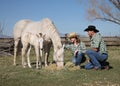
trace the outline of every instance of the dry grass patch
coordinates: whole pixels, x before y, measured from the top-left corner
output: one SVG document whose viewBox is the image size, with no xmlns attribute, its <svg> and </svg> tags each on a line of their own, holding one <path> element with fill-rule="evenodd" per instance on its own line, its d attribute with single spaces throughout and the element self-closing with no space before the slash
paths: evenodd
<svg viewBox="0 0 120 86">
<path fill-rule="evenodd" d="M 49 64 L 49 66 L 43 68 L 43 69 L 52 71 L 59 70 L 67 70 L 71 71 L 80 70 L 80 66 L 76 66 L 71 62 L 67 62 L 64 66 L 63 68 L 57 68 L 56 64 Z"/>
</svg>

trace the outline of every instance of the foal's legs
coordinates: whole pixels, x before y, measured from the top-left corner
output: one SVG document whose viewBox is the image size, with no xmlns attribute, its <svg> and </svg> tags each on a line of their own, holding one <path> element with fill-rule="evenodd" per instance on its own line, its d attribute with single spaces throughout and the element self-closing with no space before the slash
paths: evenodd
<svg viewBox="0 0 120 86">
<path fill-rule="evenodd" d="M 39 56 L 40 54 L 39 66 L 43 65 L 42 64 L 42 59 L 43 53 L 43 49 L 41 49 L 39 48 L 40 53 Z"/>
<path fill-rule="evenodd" d="M 38 70 L 39 66 L 39 64 L 41 69 L 42 64 L 40 55 L 39 54 L 39 47 L 37 45 L 35 48 L 36 56 L 36 60 L 37 58 L 36 63 L 36 67 Z"/>
</svg>

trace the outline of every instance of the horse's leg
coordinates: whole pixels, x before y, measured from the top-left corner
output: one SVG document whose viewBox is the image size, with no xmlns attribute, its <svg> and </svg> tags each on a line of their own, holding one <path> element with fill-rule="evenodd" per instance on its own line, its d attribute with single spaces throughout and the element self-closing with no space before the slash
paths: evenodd
<svg viewBox="0 0 120 86">
<path fill-rule="evenodd" d="M 48 45 L 48 48 L 45 53 L 45 67 L 48 66 L 48 59 L 50 51 L 50 47 Z"/>
<path fill-rule="evenodd" d="M 43 55 L 43 50 L 41 48 L 40 51 L 40 58 L 41 60 Z M 39 59 L 39 63 L 40 67 L 42 63 L 42 60 L 40 61 Z"/>
<path fill-rule="evenodd" d="M 28 43 L 21 43 L 23 44 L 22 53 L 22 65 L 25 69 L 26 64 L 24 56 L 25 56 L 28 45 Z"/>
<path fill-rule="evenodd" d="M 41 59 L 39 53 L 39 47 L 37 45 L 35 48 L 36 56 L 36 60 L 37 58 L 36 62 L 36 66 L 37 70 L 39 68 L 39 64 L 41 69 Z"/>
<path fill-rule="evenodd" d="M 44 48 L 45 56 L 45 67 L 48 66 L 48 59 L 50 51 L 50 49 L 52 45 L 51 41 L 46 41 Z"/>
<path fill-rule="evenodd" d="M 18 48 L 18 44 L 20 39 L 16 39 L 18 40 L 14 40 L 14 58 L 13 62 L 14 60 L 13 65 L 16 65 L 16 57 Z"/>
<path fill-rule="evenodd" d="M 45 67 L 49 66 L 48 65 L 48 54 L 49 53 L 45 52 Z"/>
<path fill-rule="evenodd" d="M 47 41 L 44 45 L 44 49 L 45 57 L 44 59 L 45 67 L 49 66 L 48 65 L 48 50 L 49 46 L 48 48 L 48 43 Z"/>
<path fill-rule="evenodd" d="M 27 52 L 27 59 L 28 65 L 31 69 L 32 67 L 30 63 L 30 59 L 29 54 L 30 56 L 31 45 L 30 45 Z"/>
</svg>

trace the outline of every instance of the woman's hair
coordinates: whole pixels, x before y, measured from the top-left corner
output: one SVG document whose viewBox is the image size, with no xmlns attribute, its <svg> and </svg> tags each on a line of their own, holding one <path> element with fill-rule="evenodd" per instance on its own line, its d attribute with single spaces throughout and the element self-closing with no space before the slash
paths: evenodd
<svg viewBox="0 0 120 86">
<path fill-rule="evenodd" d="M 81 41 L 80 38 L 81 37 L 77 35 L 76 37 L 75 37 L 78 43 Z"/>
</svg>

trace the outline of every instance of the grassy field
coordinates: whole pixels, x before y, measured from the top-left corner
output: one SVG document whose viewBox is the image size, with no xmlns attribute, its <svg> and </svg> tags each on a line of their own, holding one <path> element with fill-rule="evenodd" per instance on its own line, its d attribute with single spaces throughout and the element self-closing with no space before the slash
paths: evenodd
<svg viewBox="0 0 120 86">
<path fill-rule="evenodd" d="M 51 69 L 42 67 L 44 68 L 41 69 L 35 69 L 35 64 L 32 64 L 33 68 L 23 68 L 21 65 L 21 58 L 22 57 L 18 56 L 17 61 L 18 65 L 17 66 L 13 66 L 13 57 L 0 57 L 0 86 L 120 86 L 120 47 L 108 47 L 109 53 L 109 58 L 108 60 L 110 64 L 111 68 L 110 70 L 97 70 L 99 71 L 91 70 L 87 70 L 73 67 L 66 67 L 65 65 L 65 68 L 61 70 Z M 70 60 L 71 56 L 70 51 L 65 50 L 65 62 L 66 64 L 71 61 Z M 31 63 L 35 63 L 35 57 L 34 52 L 32 52 L 31 57 Z M 52 56 L 51 54 L 49 60 L 52 61 Z M 84 65 L 84 62 L 83 64 L 80 65 Z M 52 52 L 51 53 L 52 55 Z"/>
</svg>

